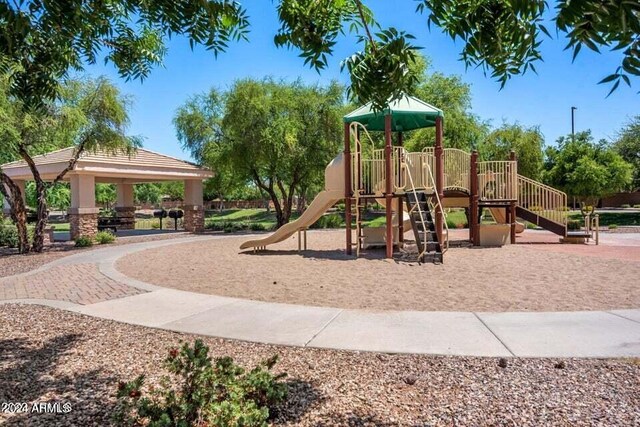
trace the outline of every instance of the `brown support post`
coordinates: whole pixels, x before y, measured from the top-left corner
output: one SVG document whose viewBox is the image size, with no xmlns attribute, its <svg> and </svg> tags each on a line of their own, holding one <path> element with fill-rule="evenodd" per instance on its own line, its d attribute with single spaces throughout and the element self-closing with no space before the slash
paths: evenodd
<svg viewBox="0 0 640 427">
<path fill-rule="evenodd" d="M 511 200 L 509 208 L 511 221 L 510 236 L 511 244 L 516 244 L 516 205 L 515 194 L 511 193 L 510 196 L 512 200 Z M 510 159 L 513 163 L 517 160 L 515 151 L 512 150 L 510 153 Z M 518 184 L 510 181 L 509 179 L 509 183 L 512 189 L 514 188 L 513 186 Z M 516 170 L 515 172 L 517 173 L 517 163 L 515 166 Z M 514 167 L 513 165 L 510 167 Z"/>
<path fill-rule="evenodd" d="M 403 215 L 404 211 L 403 206 L 403 198 L 399 195 L 397 202 L 398 229 L 399 239 L 399 243 L 404 243 L 404 231 L 403 220 L 404 222 Z M 403 133 L 399 131 L 397 135 L 398 137 L 398 145 L 403 147 Z"/>
<path fill-rule="evenodd" d="M 352 242 L 351 219 L 351 198 L 352 194 L 351 187 L 352 187 L 351 180 L 351 154 L 350 149 L 351 145 L 350 140 L 350 136 L 349 123 L 344 123 L 344 154 L 345 176 L 345 214 L 346 236 L 346 254 L 351 255 L 352 253 Z"/>
<path fill-rule="evenodd" d="M 470 175 L 470 220 L 469 229 L 471 243 L 475 246 L 479 245 L 479 205 L 478 182 L 477 164 L 478 162 L 478 153 L 475 149 L 471 154 Z"/>
<path fill-rule="evenodd" d="M 393 201 L 393 186 L 392 186 L 394 178 L 392 174 L 392 119 L 391 115 L 385 115 L 385 122 L 385 190 L 386 212 L 386 258 L 393 258 L 393 223 L 392 219 Z"/>
<path fill-rule="evenodd" d="M 443 129 L 443 122 L 442 117 L 437 117 L 435 124 L 436 131 L 434 155 L 435 157 L 435 172 L 436 174 L 435 179 L 436 191 L 442 204 L 444 197 L 443 189 L 444 185 L 444 174 Z M 436 231 L 441 245 L 443 242 L 443 211 L 442 207 L 439 203 L 436 208 Z"/>
</svg>

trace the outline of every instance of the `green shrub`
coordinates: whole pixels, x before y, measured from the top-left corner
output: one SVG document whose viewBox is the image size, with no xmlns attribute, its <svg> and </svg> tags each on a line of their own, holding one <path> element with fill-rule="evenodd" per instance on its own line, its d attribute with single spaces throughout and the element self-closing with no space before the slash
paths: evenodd
<svg viewBox="0 0 640 427">
<path fill-rule="evenodd" d="M 217 426 L 221 427 L 266 426 L 272 408 L 286 398 L 287 386 L 281 380 L 286 374 L 274 375 L 270 372 L 277 360 L 277 355 L 264 361 L 249 372 L 239 366 L 229 357 L 218 358 L 213 361 L 208 355 L 209 349 L 201 340 L 196 340 L 192 348 L 185 342 L 180 350 L 176 348 L 171 349 L 165 363 L 165 367 L 171 375 L 163 378 L 160 386 L 145 393 L 143 389 L 144 385 L 144 376 L 140 376 L 128 383 L 119 383 L 117 394 L 118 401 L 114 418 L 115 424 L 121 426 Z"/>
<path fill-rule="evenodd" d="M 534 212 L 543 211 L 543 207 L 541 206 L 533 205 L 535 206 L 530 206 L 529 205 L 528 210 Z"/>
<path fill-rule="evenodd" d="M 322 216 L 310 227 L 316 229 L 323 229 L 340 228 L 343 223 L 342 215 L 335 213 L 333 214 L 328 214 Z"/>
<path fill-rule="evenodd" d="M 5 246 L 10 248 L 14 248 L 18 246 L 18 241 L 19 243 L 17 228 L 12 224 L 8 225 L 4 223 L 0 228 L 0 247 Z"/>
<path fill-rule="evenodd" d="M 106 231 L 102 231 L 97 233 L 95 237 L 95 241 L 100 244 L 107 244 L 112 243 L 114 242 L 116 237 L 113 233 Z"/>
<path fill-rule="evenodd" d="M 90 237 L 84 236 L 80 236 L 75 239 L 75 246 L 80 248 L 83 247 L 89 247 L 93 245 L 93 241 Z"/>
<path fill-rule="evenodd" d="M 613 230 L 617 229 L 618 227 L 618 225 L 616 224 L 609 224 L 608 227 L 608 229 Z"/>
<path fill-rule="evenodd" d="M 631 207 L 630 204 L 623 204 L 622 203 L 621 208 L 629 208 Z"/>
<path fill-rule="evenodd" d="M 568 221 L 567 222 L 567 229 L 570 231 L 576 231 L 581 229 L 582 223 L 581 221 L 575 220 L 570 220 Z"/>
<path fill-rule="evenodd" d="M 635 204 L 637 205 L 633 205 L 633 208 L 640 209 L 640 204 Z"/>
</svg>

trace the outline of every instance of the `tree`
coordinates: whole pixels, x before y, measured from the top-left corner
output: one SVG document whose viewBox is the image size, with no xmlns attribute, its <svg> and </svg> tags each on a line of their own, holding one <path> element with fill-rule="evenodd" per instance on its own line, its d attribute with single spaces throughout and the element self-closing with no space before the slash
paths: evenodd
<svg viewBox="0 0 640 427">
<path fill-rule="evenodd" d="M 511 77 L 531 70 L 535 72 L 535 63 L 542 60 L 540 47 L 542 34 L 552 37 L 545 26 L 543 16 L 549 12 L 550 3 L 542 0 L 520 1 L 484 0 L 474 1 L 450 0 L 421 0 L 417 11 L 429 14 L 428 22 L 437 26 L 454 39 L 462 40 L 463 48 L 460 56 L 467 66 L 479 66 L 488 72 L 504 86 Z M 611 0 L 556 0 L 554 19 L 558 33 L 563 33 L 568 41 L 566 49 L 572 49 L 574 60 L 584 46 L 598 53 L 603 47 L 622 52 L 621 66 L 599 83 L 612 83 L 610 94 L 617 88 L 622 80 L 630 86 L 630 76 L 640 76 L 640 4 L 636 2 L 623 2 Z"/>
<path fill-rule="evenodd" d="M 47 202 L 47 206 L 57 210 L 66 210 L 69 208 L 71 199 L 71 192 L 68 183 L 58 183 L 58 184 L 49 188 L 46 198 Z M 37 205 L 36 185 L 32 180 L 26 183 L 25 189 L 27 205 L 32 207 Z"/>
<path fill-rule="evenodd" d="M 134 185 L 134 200 L 138 203 L 146 203 L 154 205 L 158 204 L 161 200 L 162 194 L 161 190 L 157 184 L 151 183 L 143 183 Z"/>
<path fill-rule="evenodd" d="M 221 94 L 216 91 L 190 99 L 178 112 L 174 120 L 180 140 L 196 159 L 200 159 L 215 171 L 231 174 L 240 185 L 249 180 L 268 195 L 274 205 L 278 227 L 289 221 L 295 193 L 304 195 L 307 189 L 322 173 L 327 164 L 339 151 L 341 138 L 342 88 L 335 82 L 326 87 L 304 85 L 299 81 L 288 83 L 268 79 L 260 80 L 238 80 L 226 94 Z"/>
<path fill-rule="evenodd" d="M 463 81 L 459 76 L 450 76 L 437 72 L 429 72 L 431 66 L 429 58 L 418 56 L 411 67 L 419 77 L 419 83 L 414 93 L 419 98 L 445 111 L 444 142 L 447 147 L 462 149 L 468 151 L 476 147 L 479 142 L 483 139 L 487 132 L 488 125 L 480 121 L 478 117 L 471 113 L 471 86 Z M 409 132 L 406 136 L 406 146 L 413 151 L 418 151 L 427 146 L 433 146 L 435 139 L 435 129 L 430 128 Z"/>
<path fill-rule="evenodd" d="M 636 116 L 625 125 L 618 135 L 614 145 L 615 150 L 619 153 L 622 158 L 633 166 L 633 180 L 630 189 L 635 190 L 640 189 L 640 116 Z"/>
<path fill-rule="evenodd" d="M 104 205 L 108 210 L 112 204 L 116 202 L 117 198 L 117 193 L 115 184 L 107 184 L 99 183 L 95 185 L 95 201 L 100 204 Z"/>
<path fill-rule="evenodd" d="M 582 204 L 596 205 L 597 199 L 624 189 L 632 180 L 632 168 L 606 141 L 594 142 L 590 131 L 577 133 L 574 140 L 570 137 L 559 137 L 557 147 L 548 147 L 546 151 L 544 181 L 548 184 L 578 198 Z"/>
<path fill-rule="evenodd" d="M 541 175 L 543 164 L 543 153 L 544 139 L 538 127 L 533 127 L 527 128 L 517 123 L 511 124 L 504 123 L 501 127 L 490 132 L 478 148 L 480 156 L 482 160 L 504 160 L 508 159 L 511 151 L 515 151 L 518 161 L 518 173 L 535 180 L 539 180 Z"/>
<path fill-rule="evenodd" d="M 91 64 L 102 58 L 114 64 L 121 76 L 127 79 L 145 79 L 155 65 L 160 64 L 166 52 L 165 39 L 173 35 L 185 35 L 193 46 L 199 43 L 216 54 L 225 50 L 229 41 L 247 38 L 248 24 L 245 10 L 238 3 L 225 0 L 212 0 L 197 2 L 177 2 L 170 0 L 157 0 L 146 2 L 127 0 L 118 0 L 110 2 L 71 2 L 63 0 L 42 1 L 34 0 L 17 0 L 0 4 L 0 26 L 3 36 L 0 46 L 0 71 L 10 76 L 10 94 L 21 100 L 26 107 L 44 107 L 59 95 L 59 82 L 68 76 L 69 70 L 81 71 L 87 63 Z"/>
<path fill-rule="evenodd" d="M 247 39 L 249 23 L 246 10 L 237 2 L 226 0 L 209 0 L 194 2 L 116 0 L 109 2 L 87 2 L 18 0 L 0 3 L 0 27 L 4 36 L 0 44 L 0 72 L 11 77 L 10 92 L 26 105 L 39 107 L 56 98 L 59 80 L 68 75 L 69 70 L 82 70 L 86 63 L 92 63 L 103 57 L 114 64 L 121 76 L 127 79 L 144 79 L 166 54 L 165 40 L 173 35 L 185 35 L 192 46 L 203 45 L 216 55 L 226 50 L 231 41 Z M 376 109 L 382 110 L 390 99 L 397 99 L 404 93 L 413 93 L 419 77 L 410 67 L 418 49 L 411 34 L 394 28 L 381 28 L 362 0 L 280 0 L 276 5 L 280 26 L 273 40 L 277 46 L 297 49 L 306 64 L 319 71 L 325 68 L 340 36 L 348 32 L 354 34 L 361 48 L 342 62 L 342 68 L 349 72 L 351 83 L 348 91 L 358 103 L 372 102 Z M 469 66 L 481 66 L 504 85 L 512 76 L 535 70 L 535 62 L 542 59 L 540 48 L 542 34 L 550 35 L 542 19 L 552 6 L 543 0 L 522 1 L 484 0 L 421 0 L 416 11 L 428 15 L 428 24 L 438 26 L 453 38 L 462 40 L 462 60 Z M 598 52 L 602 47 L 622 51 L 621 66 L 600 82 L 611 84 L 614 91 L 622 81 L 630 85 L 630 76 L 640 76 L 640 6 L 634 1 L 622 2 L 611 0 L 556 0 L 554 25 L 568 40 L 567 48 L 576 56 L 583 46 Z"/>
<path fill-rule="evenodd" d="M 0 90 L 0 113 L 3 123 L 0 129 L 0 151 L 10 153 L 9 157 L 20 158 L 26 162 L 32 174 L 35 183 L 37 220 L 31 244 L 27 238 L 26 217 L 26 209 L 22 199 L 22 192 L 15 182 L 0 170 L 0 191 L 11 206 L 12 218 L 18 230 L 20 252 L 42 251 L 44 234 L 48 214 L 47 196 L 52 188 L 62 181 L 68 172 L 72 170 L 81 154 L 86 150 L 100 149 L 113 152 L 123 150 L 129 152 L 140 144 L 139 139 L 125 134 L 128 123 L 127 107 L 129 103 L 108 80 L 101 78 L 96 80 L 69 81 L 61 88 L 59 100 L 48 104 L 46 109 L 36 110 L 27 110 L 20 99 L 11 96 L 7 90 Z M 44 182 L 32 157 L 56 149 L 70 146 L 74 147 L 74 154 L 65 168 L 50 182 Z"/>
</svg>

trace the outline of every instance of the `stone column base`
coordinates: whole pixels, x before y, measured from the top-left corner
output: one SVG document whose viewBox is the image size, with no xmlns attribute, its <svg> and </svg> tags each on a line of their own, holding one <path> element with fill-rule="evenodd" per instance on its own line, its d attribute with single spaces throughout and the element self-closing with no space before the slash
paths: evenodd
<svg viewBox="0 0 640 427">
<path fill-rule="evenodd" d="M 121 223 L 118 227 L 118 229 L 125 230 L 130 230 L 135 229 L 135 207 L 130 207 L 115 207 L 116 217 L 120 219 Z"/>
<path fill-rule="evenodd" d="M 204 231 L 204 218 L 205 214 L 204 207 L 200 205 L 185 205 L 183 209 L 184 213 L 183 226 L 185 231 L 197 233 L 200 233 Z"/>
<path fill-rule="evenodd" d="M 98 212 L 92 212 L 80 213 L 69 211 L 68 216 L 70 224 L 70 236 L 72 241 L 81 236 L 92 238 L 98 233 Z"/>
</svg>

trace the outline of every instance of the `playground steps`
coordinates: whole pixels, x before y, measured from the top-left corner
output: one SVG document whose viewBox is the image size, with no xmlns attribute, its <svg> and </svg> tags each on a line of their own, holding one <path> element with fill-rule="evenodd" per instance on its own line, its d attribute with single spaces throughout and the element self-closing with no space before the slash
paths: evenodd
<svg viewBox="0 0 640 427">
<path fill-rule="evenodd" d="M 433 253 L 433 258 L 434 262 L 443 263 L 443 252 L 436 231 L 434 218 L 429 206 L 428 199 L 432 195 L 424 191 L 406 192 L 406 203 L 419 254 L 419 261 L 424 263 L 425 253 Z"/>
<path fill-rule="evenodd" d="M 567 230 L 566 225 L 553 221 L 525 208 L 521 206 L 516 206 L 516 216 L 531 223 L 535 224 L 562 237 L 567 237 Z"/>
</svg>

